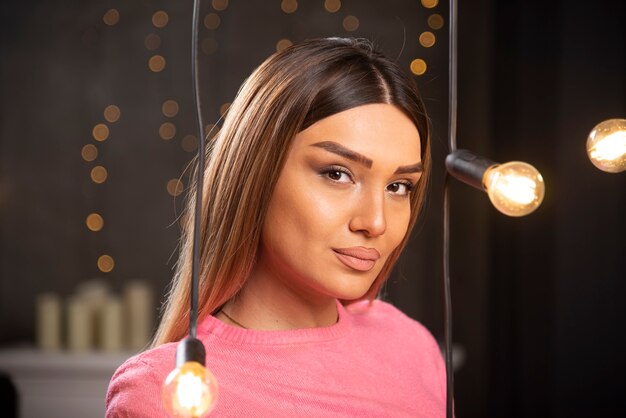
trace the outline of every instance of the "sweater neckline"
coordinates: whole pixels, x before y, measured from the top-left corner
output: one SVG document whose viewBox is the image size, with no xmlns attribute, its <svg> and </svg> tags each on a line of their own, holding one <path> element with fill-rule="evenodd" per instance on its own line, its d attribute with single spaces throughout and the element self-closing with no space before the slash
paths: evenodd
<svg viewBox="0 0 626 418">
<path fill-rule="evenodd" d="M 349 313 L 341 303 L 337 300 L 338 321 L 332 325 L 324 327 L 307 328 L 286 330 L 262 330 L 246 329 L 227 324 L 211 315 L 209 315 L 202 320 L 198 326 L 198 336 L 202 339 L 214 337 L 232 342 L 238 344 L 255 344 L 270 345 L 293 344 L 320 342 L 341 338 L 349 334 L 351 330 L 352 320 Z"/>
</svg>

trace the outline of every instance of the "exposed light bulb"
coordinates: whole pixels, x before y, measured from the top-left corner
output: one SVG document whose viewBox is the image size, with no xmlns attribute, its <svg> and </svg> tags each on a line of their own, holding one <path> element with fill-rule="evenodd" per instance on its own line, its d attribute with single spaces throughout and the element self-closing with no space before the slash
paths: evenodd
<svg viewBox="0 0 626 418">
<path fill-rule="evenodd" d="M 445 162 L 448 173 L 457 179 L 480 190 L 486 191 L 493 205 L 503 214 L 517 217 L 526 215 L 534 211 L 541 203 L 544 197 L 545 187 L 541 174 L 530 164 L 516 161 L 500 164 L 467 150 L 458 149 L 452 152 L 447 156 Z"/>
<path fill-rule="evenodd" d="M 217 396 L 217 382 L 212 373 L 199 363 L 194 361 L 189 361 L 178 367 L 171 372 L 166 379 L 163 387 L 162 394 L 163 402 L 166 409 L 171 416 L 178 417 L 202 417 L 207 415 L 214 407 Z"/>
<path fill-rule="evenodd" d="M 531 165 L 523 162 L 515 161 L 493 166 L 486 171 L 483 178 L 483 183 L 488 194 L 490 200 L 495 207 L 505 215 L 517 217 L 529 214 L 539 207 L 544 197 L 545 189 L 543 178 L 539 172 Z"/>
<path fill-rule="evenodd" d="M 207 415 L 216 404 L 218 392 L 217 380 L 211 372 L 204 367 L 206 354 L 204 346 L 199 339 L 189 337 L 182 340 L 179 344 L 176 351 L 176 368 L 167 376 L 162 389 L 162 399 L 164 407 L 171 417 L 202 417 Z"/>
<path fill-rule="evenodd" d="M 598 168 L 603 171 L 611 173 L 617 173 L 626 170 L 626 119 L 610 119 L 597 124 L 590 133 L 587 140 L 586 147 L 588 156 L 592 163 Z"/>
</svg>

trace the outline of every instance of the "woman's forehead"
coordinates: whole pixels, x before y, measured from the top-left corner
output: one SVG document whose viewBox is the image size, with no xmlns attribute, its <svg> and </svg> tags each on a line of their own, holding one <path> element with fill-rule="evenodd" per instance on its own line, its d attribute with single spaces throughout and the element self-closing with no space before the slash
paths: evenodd
<svg viewBox="0 0 626 418">
<path fill-rule="evenodd" d="M 293 148 L 317 147 L 330 151 L 334 150 L 348 149 L 372 161 L 379 159 L 393 157 L 402 165 L 419 163 L 421 154 L 419 133 L 415 125 L 403 112 L 393 105 L 385 104 L 369 104 L 349 109 L 320 120 L 298 134 L 294 141 Z M 320 147 L 320 143 L 326 144 Z"/>
</svg>

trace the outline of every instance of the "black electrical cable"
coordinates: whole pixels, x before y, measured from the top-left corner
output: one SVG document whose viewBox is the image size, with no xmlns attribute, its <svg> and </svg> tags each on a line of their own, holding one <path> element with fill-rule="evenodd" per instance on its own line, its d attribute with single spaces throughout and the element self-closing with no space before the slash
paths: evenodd
<svg viewBox="0 0 626 418">
<path fill-rule="evenodd" d="M 454 402 L 454 377 L 452 347 L 452 314 L 450 272 L 450 214 L 448 174 L 446 170 L 444 181 L 443 200 L 443 276 L 445 313 L 444 344 L 446 371 L 447 394 L 446 399 L 446 417 L 450 418 L 454 416 L 453 406 Z M 456 18 L 457 12 L 457 0 L 450 0 L 449 5 L 449 101 L 448 133 L 449 137 L 449 154 L 456 150 L 457 106 L 457 22 Z"/>
<path fill-rule="evenodd" d="M 198 123 L 198 149 L 196 173 L 197 174 L 196 187 L 196 197 L 194 219 L 193 246 L 192 273 L 191 300 L 190 312 L 189 335 L 192 339 L 196 337 L 196 333 L 198 309 L 198 295 L 200 260 L 200 238 L 201 218 L 203 194 L 203 180 L 205 161 L 205 148 L 204 125 L 202 118 L 199 85 L 198 38 L 200 11 L 200 0 L 194 0 L 193 11 L 192 36 L 192 77 L 194 96 L 194 105 L 197 123 Z"/>
<path fill-rule="evenodd" d="M 454 378 L 452 348 L 452 316 L 451 297 L 450 274 L 450 216 L 449 193 L 449 176 L 447 171 L 444 178 L 443 197 L 443 277 L 445 320 L 444 333 L 444 346 L 446 369 L 447 394 L 446 399 L 446 418 L 453 418 L 454 385 Z"/>
<path fill-rule="evenodd" d="M 449 116 L 448 120 L 449 126 L 449 153 L 455 151 L 457 147 L 456 142 L 457 114 L 457 29 L 457 13 L 458 7 L 457 0 L 450 0 L 449 11 L 449 96 Z"/>
<path fill-rule="evenodd" d="M 200 230 L 201 226 L 203 179 L 205 160 L 205 142 L 203 132 L 203 125 L 198 84 L 198 54 L 199 0 L 194 0 L 192 30 L 192 76 L 195 110 L 199 128 L 199 137 L 197 164 L 196 200 L 195 204 L 192 252 L 192 268 L 189 325 L 189 337 L 182 340 L 178 345 L 176 351 L 176 364 L 178 369 L 188 362 L 196 362 L 205 367 L 206 350 L 202 342 L 196 338 L 198 310 L 198 295 L 200 264 Z"/>
</svg>

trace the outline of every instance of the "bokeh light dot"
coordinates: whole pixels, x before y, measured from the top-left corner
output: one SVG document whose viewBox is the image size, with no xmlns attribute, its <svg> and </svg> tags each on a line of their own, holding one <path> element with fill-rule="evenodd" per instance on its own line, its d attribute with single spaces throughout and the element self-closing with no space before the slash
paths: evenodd
<svg viewBox="0 0 626 418">
<path fill-rule="evenodd" d="M 444 20 L 442 16 L 438 14 L 433 14 L 428 17 L 427 22 L 430 28 L 434 29 L 435 30 L 441 29 L 444 25 Z"/>
<path fill-rule="evenodd" d="M 146 48 L 150 51 L 154 51 L 161 47 L 161 39 L 159 35 L 153 33 L 149 33 L 146 37 L 144 41 L 144 44 Z"/>
<path fill-rule="evenodd" d="M 432 32 L 428 31 L 424 31 L 419 37 L 419 42 L 423 47 L 427 48 L 432 47 L 435 43 L 436 39 L 435 35 Z"/>
<path fill-rule="evenodd" d="M 162 112 L 164 116 L 169 117 L 173 117 L 177 115 L 179 111 L 179 107 L 178 103 L 174 100 L 166 100 L 162 105 Z"/>
<path fill-rule="evenodd" d="M 359 28 L 359 24 L 360 24 L 359 20 L 356 16 L 348 15 L 350 16 L 346 16 L 343 20 L 343 26 L 345 30 L 350 32 L 355 31 Z"/>
<path fill-rule="evenodd" d="M 229 3 L 229 1 L 227 0 L 212 0 L 212 7 L 216 10 L 220 11 L 224 10 L 228 7 Z"/>
<path fill-rule="evenodd" d="M 438 0 L 421 0 L 421 4 L 426 8 L 433 8 L 437 6 L 438 4 Z"/>
<path fill-rule="evenodd" d="M 103 19 L 104 23 L 110 26 L 112 26 L 118 23 L 120 17 L 119 13 L 117 9 L 110 9 L 104 14 Z"/>
<path fill-rule="evenodd" d="M 103 228 L 104 224 L 104 220 L 103 220 L 102 216 L 97 213 L 92 213 L 87 216 L 86 220 L 86 224 L 88 229 L 94 232 L 98 232 L 99 231 Z"/>
<path fill-rule="evenodd" d="M 192 152 L 196 151 L 198 142 L 197 139 L 194 135 L 188 135 L 184 136 L 181 142 L 181 146 L 185 152 Z"/>
<path fill-rule="evenodd" d="M 105 108 L 104 113 L 104 118 L 109 122 L 113 123 L 118 121 L 120 117 L 121 113 L 119 107 L 115 105 L 110 105 Z"/>
<path fill-rule="evenodd" d="M 184 186 L 182 182 L 178 179 L 173 179 L 169 180 L 166 186 L 167 191 L 170 195 L 175 197 L 179 195 L 183 192 L 184 188 Z"/>
<path fill-rule="evenodd" d="M 169 21 L 169 16 L 165 11 L 159 10 L 154 13 L 152 17 L 152 23 L 155 27 L 160 28 L 166 27 Z"/>
<path fill-rule="evenodd" d="M 88 144 L 84 146 L 83 147 L 81 151 L 81 155 L 84 160 L 89 162 L 94 161 L 97 157 L 98 155 L 98 151 L 96 146 L 92 144 Z"/>
<path fill-rule="evenodd" d="M 97 262 L 97 266 L 99 270 L 105 273 L 111 272 L 113 269 L 115 265 L 114 259 L 110 256 L 105 254 L 99 257 Z"/>
<path fill-rule="evenodd" d="M 411 72 L 416 75 L 422 75 L 426 72 L 427 68 L 427 66 L 426 62 L 422 59 L 415 59 L 411 62 L 410 66 Z"/>
<path fill-rule="evenodd" d="M 101 184 L 105 182 L 108 176 L 108 173 L 106 169 L 102 166 L 95 166 L 91 171 L 91 178 L 94 183 Z"/>
<path fill-rule="evenodd" d="M 205 16 L 203 23 L 204 21 L 204 26 L 208 29 L 213 30 L 218 28 L 221 22 L 221 18 L 215 13 L 210 13 Z"/>
<path fill-rule="evenodd" d="M 108 126 L 102 123 L 98 124 L 96 124 L 92 130 L 92 134 L 93 138 L 97 141 L 105 141 L 109 136 L 109 130 Z"/>
<path fill-rule="evenodd" d="M 298 8 L 298 4 L 296 0 L 282 0 L 281 5 L 281 7 L 282 11 L 288 14 L 294 13 L 297 9 Z"/>
<path fill-rule="evenodd" d="M 162 123 L 159 129 L 159 136 L 164 140 L 171 140 L 176 134 L 176 127 L 173 123 L 169 122 Z"/>
<path fill-rule="evenodd" d="M 325 0 L 324 4 L 325 10 L 331 13 L 334 13 L 340 10 L 341 6 L 341 1 L 339 0 Z"/>
<path fill-rule="evenodd" d="M 221 116 L 224 116 L 227 112 L 231 104 L 230 102 L 225 102 L 227 103 L 223 103 L 220 107 L 219 112 Z"/>
<path fill-rule="evenodd" d="M 160 55 L 154 55 L 149 59 L 148 66 L 151 71 L 156 72 L 162 72 L 166 65 L 166 61 L 164 57 Z"/>
<path fill-rule="evenodd" d="M 292 42 L 288 39 L 280 39 L 276 44 L 276 50 L 279 52 L 287 48 L 292 45 Z"/>
</svg>

